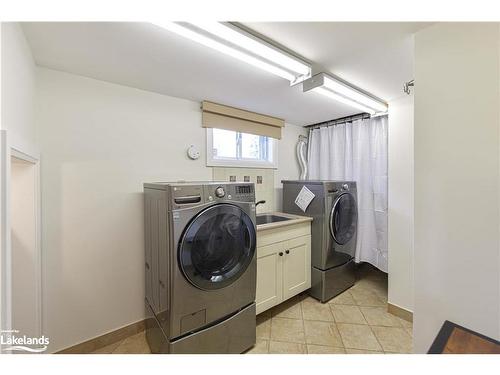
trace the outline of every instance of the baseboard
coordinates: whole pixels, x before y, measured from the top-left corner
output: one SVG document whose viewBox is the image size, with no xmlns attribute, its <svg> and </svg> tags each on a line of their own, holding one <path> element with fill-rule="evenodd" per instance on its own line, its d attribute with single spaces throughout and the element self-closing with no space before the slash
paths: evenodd
<svg viewBox="0 0 500 375">
<path fill-rule="evenodd" d="M 412 322 L 413 322 L 413 312 L 412 312 L 401 307 L 390 303 L 387 303 L 387 311 L 392 314 L 397 316 L 407 321 Z"/>
<path fill-rule="evenodd" d="M 88 354 L 93 352 L 96 350 L 127 338 L 145 330 L 145 320 L 141 320 L 108 333 L 59 351 L 54 354 Z"/>
</svg>

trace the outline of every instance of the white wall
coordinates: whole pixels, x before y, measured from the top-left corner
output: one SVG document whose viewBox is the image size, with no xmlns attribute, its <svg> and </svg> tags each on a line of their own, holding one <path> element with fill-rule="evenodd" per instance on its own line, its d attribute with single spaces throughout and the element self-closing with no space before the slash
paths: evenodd
<svg viewBox="0 0 500 375">
<path fill-rule="evenodd" d="M 212 169 L 206 167 L 205 131 L 202 127 L 199 103 L 162 95 L 42 68 L 37 69 L 37 113 L 42 155 L 42 186 L 44 270 L 44 323 L 51 340 L 51 350 L 55 351 L 103 334 L 144 318 L 144 302 L 143 208 L 142 185 L 144 181 L 187 180 L 212 180 Z M 284 166 L 285 175 L 295 179 L 292 159 L 297 128 L 287 125 L 279 149 L 280 156 L 279 163 Z M 196 162 L 187 158 L 186 149 L 191 143 L 200 147 L 201 157 Z"/>
<path fill-rule="evenodd" d="M 7 23 L 3 22 L 1 25 L 2 30 L 1 35 L 2 40 L 1 61 L 1 105 L 2 109 L 1 114 L 1 129 L 7 130 L 10 144 L 14 146 L 35 152 L 37 148 L 37 137 L 34 119 L 35 67 L 30 48 L 25 38 L 23 31 L 18 23 Z"/>
<path fill-rule="evenodd" d="M 6 231 L 7 218 L 6 213 L 7 209 L 6 194 L 7 185 L 6 180 L 6 169 L 10 165 L 5 148 L 6 140 L 5 129 L 4 131 L 1 124 L 2 110 L 2 92 L 1 88 L 2 74 L 1 64 L 2 42 L 3 41 L 2 34 L 2 26 L 0 23 L 0 329 L 10 328 L 10 314 L 8 314 L 6 307 L 6 301 L 7 299 L 5 281 L 6 271 L 3 269 L 6 267 L 7 261 L 5 258 L 5 253 L 7 245 Z M 3 345 L 0 341 L 0 352 Z"/>
<path fill-rule="evenodd" d="M 441 23 L 417 32 L 415 40 L 415 198 L 415 269 L 414 347 L 416 352 L 426 352 L 444 320 L 449 320 L 496 339 L 500 337 L 499 190 L 500 164 L 499 111 L 499 27 L 497 23 L 467 24 Z"/>
<path fill-rule="evenodd" d="M 1 306 L 1 326 L 9 328 L 11 324 L 11 259 L 10 180 L 11 176 L 10 157 L 12 147 L 24 153 L 34 156 L 38 153 L 36 129 L 34 119 L 35 67 L 31 52 L 19 23 L 7 23 L 3 22 L 0 26 L 1 67 L 0 72 L 1 81 L 0 100 L 0 133 L 1 138 L 0 163 L 0 254 L 1 278 L 0 282 Z M 33 273 L 37 270 L 25 268 L 12 271 L 17 272 L 28 272 Z"/>
<path fill-rule="evenodd" d="M 389 254 L 388 261 L 388 302 L 409 311 L 413 311 L 413 293 L 414 289 L 413 276 L 413 237 L 414 215 L 414 198 L 413 193 L 414 185 L 414 155 L 413 151 L 414 123 L 414 115 L 413 94 L 409 96 L 406 95 L 389 103 L 388 170 L 389 179 L 388 192 L 388 250 Z"/>
</svg>

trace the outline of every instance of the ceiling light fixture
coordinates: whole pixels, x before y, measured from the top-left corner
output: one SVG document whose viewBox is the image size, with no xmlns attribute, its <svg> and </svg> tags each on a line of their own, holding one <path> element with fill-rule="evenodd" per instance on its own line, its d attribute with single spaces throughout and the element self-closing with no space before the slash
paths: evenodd
<svg viewBox="0 0 500 375">
<path fill-rule="evenodd" d="M 192 24 L 185 22 L 155 22 L 154 24 L 184 37 L 259 68 L 286 79 L 290 81 L 291 85 L 299 83 L 311 76 L 311 65 L 304 61 L 241 29 L 234 25 L 228 23 L 212 22 L 208 22 Z"/>
<path fill-rule="evenodd" d="M 314 91 L 340 102 L 351 106 L 368 113 L 372 114 L 387 112 L 388 108 L 386 103 L 343 82 L 324 73 L 320 73 L 308 79 L 303 82 L 303 91 Z"/>
</svg>

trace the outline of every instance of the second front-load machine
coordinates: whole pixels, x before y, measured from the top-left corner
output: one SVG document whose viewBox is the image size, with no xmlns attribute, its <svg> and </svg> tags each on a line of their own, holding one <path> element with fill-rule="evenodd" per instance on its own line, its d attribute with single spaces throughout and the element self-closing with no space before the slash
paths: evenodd
<svg viewBox="0 0 500 375">
<path fill-rule="evenodd" d="M 146 278 L 146 337 L 153 353 L 241 353 L 254 345 L 256 337 L 255 300 L 256 286 L 256 237 L 254 184 L 250 183 L 222 183 L 209 182 L 205 183 L 144 183 L 145 200 Z"/>
<path fill-rule="evenodd" d="M 325 302 L 352 286 L 355 281 L 355 271 L 354 258 L 356 246 L 357 222 L 357 203 L 356 182 L 350 181 L 293 180 L 283 180 L 283 208 L 284 212 L 300 215 L 306 215 L 313 218 L 311 230 L 311 287 L 310 294 L 321 302 Z M 309 198 L 304 205 L 301 201 L 299 195 Z"/>
</svg>

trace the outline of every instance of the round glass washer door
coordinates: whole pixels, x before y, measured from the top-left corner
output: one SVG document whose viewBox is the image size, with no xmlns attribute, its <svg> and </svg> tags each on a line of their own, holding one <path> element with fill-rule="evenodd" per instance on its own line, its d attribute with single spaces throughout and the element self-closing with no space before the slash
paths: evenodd
<svg viewBox="0 0 500 375">
<path fill-rule="evenodd" d="M 194 217 L 187 227 L 179 244 L 179 263 L 182 271 L 187 279 L 195 286 L 204 290 L 214 290 L 223 288 L 235 282 L 246 270 L 251 263 L 255 253 L 256 243 L 256 229 L 251 219 L 240 207 L 230 204 L 218 204 L 205 209 Z"/>
<path fill-rule="evenodd" d="M 357 218 L 357 206 L 355 198 L 349 193 L 343 193 L 337 198 L 333 204 L 330 216 L 330 231 L 332 236 L 337 243 L 341 245 L 347 244 L 356 234 Z"/>
</svg>

